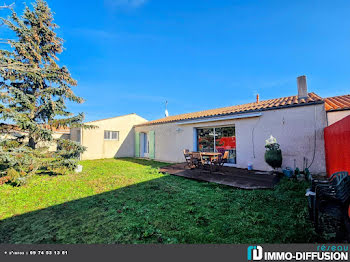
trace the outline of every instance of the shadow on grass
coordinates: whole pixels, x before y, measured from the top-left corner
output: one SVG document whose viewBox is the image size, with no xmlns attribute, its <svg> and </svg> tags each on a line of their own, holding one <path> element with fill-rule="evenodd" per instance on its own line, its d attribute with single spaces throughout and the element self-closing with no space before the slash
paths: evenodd
<svg viewBox="0 0 350 262">
<path fill-rule="evenodd" d="M 42 176 L 56 176 L 63 175 L 63 174 L 47 170 L 43 169 L 42 170 L 38 170 L 35 175 Z"/>
<path fill-rule="evenodd" d="M 153 168 L 158 168 L 171 165 L 175 163 L 173 163 L 161 162 L 148 159 L 134 158 L 117 158 L 117 159 L 134 163 L 146 166 L 149 166 Z"/>
<path fill-rule="evenodd" d="M 270 243 L 313 242 L 312 230 L 307 218 L 304 199 L 302 193 L 299 197 L 288 195 L 282 197 L 280 193 L 272 190 L 264 191 L 244 191 L 209 183 L 200 183 L 172 176 L 165 176 L 156 179 L 115 190 L 99 194 L 9 218 L 0 222 L 0 243 L 97 243 Z"/>
</svg>

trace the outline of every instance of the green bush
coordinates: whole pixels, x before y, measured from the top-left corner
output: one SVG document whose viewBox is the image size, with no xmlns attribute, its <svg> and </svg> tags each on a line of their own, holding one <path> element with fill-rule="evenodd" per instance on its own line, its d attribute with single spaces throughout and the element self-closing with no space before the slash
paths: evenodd
<svg viewBox="0 0 350 262">
<path fill-rule="evenodd" d="M 87 148 L 74 141 L 62 139 L 61 138 L 58 142 L 57 150 L 54 155 L 54 159 L 51 162 L 49 168 L 51 171 L 56 172 L 61 174 L 65 174 L 73 170 L 77 167 L 80 155 L 82 153 L 86 150 L 86 149 Z"/>
<path fill-rule="evenodd" d="M 1 180 L 14 185 L 21 185 L 26 183 L 26 177 L 28 177 L 35 173 L 40 166 L 40 162 L 38 156 L 40 153 L 34 150 L 22 143 L 14 140 L 0 140 L 0 168 L 1 166 L 0 177 L 2 178 L 7 177 Z"/>
<path fill-rule="evenodd" d="M 280 168 L 282 165 L 283 158 L 282 157 L 282 152 L 280 148 L 280 145 L 278 144 L 276 139 L 272 136 L 266 141 L 265 149 L 266 147 L 265 158 L 265 162 L 273 168 Z"/>
<path fill-rule="evenodd" d="M 43 148 L 31 149 L 26 143 L 13 140 L 0 140 L 0 184 L 9 183 L 15 186 L 24 185 L 30 177 L 35 174 L 39 170 L 52 172 L 50 173 L 65 175 L 74 170 L 78 164 L 80 154 L 85 151 L 85 147 L 81 146 L 80 144 L 73 141 L 61 139 L 57 141 L 58 145 L 56 152 L 49 152 L 47 148 Z"/>
<path fill-rule="evenodd" d="M 280 168 L 282 165 L 283 158 L 282 157 L 282 153 L 280 149 L 275 149 L 273 150 L 267 150 L 265 153 L 265 159 L 266 163 L 270 165 L 273 168 Z"/>
</svg>

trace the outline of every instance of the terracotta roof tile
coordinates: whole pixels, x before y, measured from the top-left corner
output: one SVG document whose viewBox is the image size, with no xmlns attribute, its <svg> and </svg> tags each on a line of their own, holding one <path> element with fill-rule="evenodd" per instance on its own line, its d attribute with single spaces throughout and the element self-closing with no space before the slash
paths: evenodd
<svg viewBox="0 0 350 262">
<path fill-rule="evenodd" d="M 22 130 L 16 125 L 3 123 L 2 123 L 0 123 L 0 132 L 4 131 L 9 132 L 7 131 L 12 131 L 27 132 Z M 49 128 L 48 126 L 44 126 L 44 128 L 50 129 L 54 132 L 61 133 L 69 134 L 70 132 L 70 128 Z"/>
<path fill-rule="evenodd" d="M 343 110 L 350 109 L 350 94 L 347 95 L 324 98 L 326 111 L 330 111 Z"/>
<path fill-rule="evenodd" d="M 187 113 L 163 118 L 151 121 L 138 125 L 136 126 L 142 126 L 149 125 L 166 123 L 199 118 L 215 116 L 220 116 L 233 114 L 253 112 L 256 111 L 262 111 L 272 109 L 276 109 L 291 106 L 300 105 L 319 102 L 319 103 L 323 102 L 323 99 L 315 93 L 309 93 L 307 99 L 301 99 L 299 100 L 297 96 L 293 96 L 267 100 L 263 101 L 250 103 L 246 104 L 214 109 L 202 111 L 191 113 Z"/>
<path fill-rule="evenodd" d="M 57 128 L 49 126 L 50 125 L 45 125 L 44 128 L 47 129 L 48 129 L 54 132 L 60 133 L 64 133 L 69 134 L 70 132 L 70 128 L 68 127 L 61 127 Z"/>
</svg>

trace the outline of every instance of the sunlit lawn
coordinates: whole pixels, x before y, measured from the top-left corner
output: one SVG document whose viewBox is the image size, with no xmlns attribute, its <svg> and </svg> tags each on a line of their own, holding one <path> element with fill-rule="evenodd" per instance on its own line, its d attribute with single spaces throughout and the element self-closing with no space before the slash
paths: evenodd
<svg viewBox="0 0 350 262">
<path fill-rule="evenodd" d="M 267 243 L 314 242 L 314 235 L 307 217 L 306 200 L 304 196 L 305 184 L 284 180 L 273 190 L 241 190 L 204 182 L 200 182 L 158 173 L 157 168 L 166 164 L 152 161 L 129 159 L 108 159 L 104 160 L 83 161 L 84 170 L 82 173 L 63 176 L 36 176 L 26 186 L 15 188 L 9 185 L 0 186 L 0 243 Z"/>
</svg>

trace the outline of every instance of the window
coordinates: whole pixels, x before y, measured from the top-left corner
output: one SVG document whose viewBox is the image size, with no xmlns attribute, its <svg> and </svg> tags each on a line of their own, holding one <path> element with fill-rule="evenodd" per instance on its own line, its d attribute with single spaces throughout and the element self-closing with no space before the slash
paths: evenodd
<svg viewBox="0 0 350 262">
<path fill-rule="evenodd" d="M 202 129 L 197 129 L 198 140 L 198 148 L 200 152 L 214 152 L 214 129 L 212 128 L 200 128 Z"/>
<path fill-rule="evenodd" d="M 228 163 L 237 164 L 236 153 L 236 141 L 235 126 L 227 126 L 229 127 L 205 128 L 197 128 L 197 147 L 200 152 L 219 152 L 223 154 L 227 151 L 229 151 L 229 156 Z"/>
<path fill-rule="evenodd" d="M 105 130 L 104 133 L 104 139 L 107 140 L 119 140 L 119 131 L 109 131 Z"/>
</svg>

